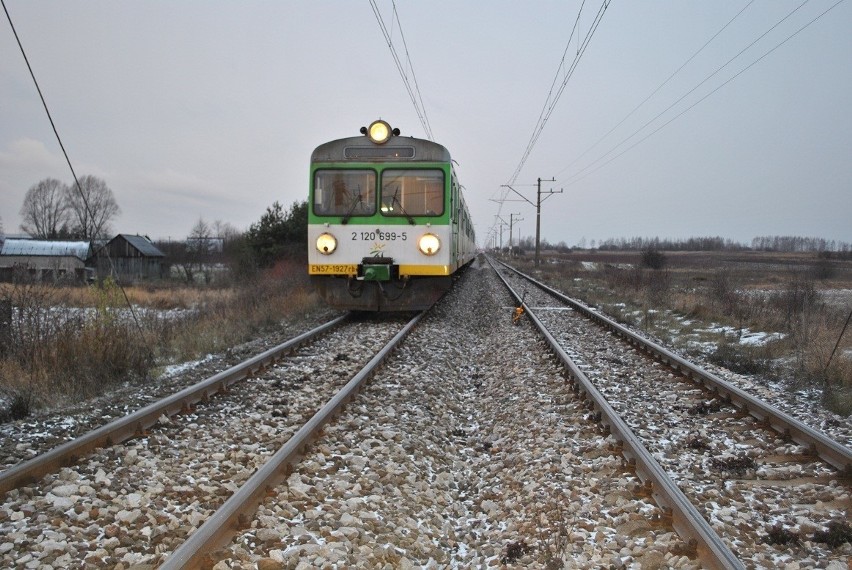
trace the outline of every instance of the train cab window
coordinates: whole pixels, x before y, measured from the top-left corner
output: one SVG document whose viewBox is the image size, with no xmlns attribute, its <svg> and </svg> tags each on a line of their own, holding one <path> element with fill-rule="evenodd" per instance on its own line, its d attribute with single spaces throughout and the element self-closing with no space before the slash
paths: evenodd
<svg viewBox="0 0 852 570">
<path fill-rule="evenodd" d="M 375 193 L 376 189 L 376 173 L 372 170 L 316 170 L 314 179 L 313 210 L 315 215 L 351 216 L 375 215 L 376 207 Z"/>
<path fill-rule="evenodd" d="M 439 216 L 444 214 L 444 171 L 437 169 L 420 169 L 403 170 L 389 169 L 383 171 L 381 182 L 381 209 L 384 216 Z"/>
</svg>

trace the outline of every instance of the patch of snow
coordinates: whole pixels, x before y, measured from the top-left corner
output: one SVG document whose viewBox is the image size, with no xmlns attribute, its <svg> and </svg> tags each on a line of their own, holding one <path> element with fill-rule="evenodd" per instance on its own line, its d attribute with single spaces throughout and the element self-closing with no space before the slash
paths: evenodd
<svg viewBox="0 0 852 570">
<path fill-rule="evenodd" d="M 209 362 L 215 358 L 211 353 L 199 360 L 166 366 L 161 378 L 167 378 L 175 376 L 179 374 L 195 368 L 202 364 Z"/>
<path fill-rule="evenodd" d="M 739 341 L 740 345 L 755 346 L 764 346 L 772 341 L 783 339 L 786 335 L 782 333 L 748 332 L 745 329 Z"/>
</svg>

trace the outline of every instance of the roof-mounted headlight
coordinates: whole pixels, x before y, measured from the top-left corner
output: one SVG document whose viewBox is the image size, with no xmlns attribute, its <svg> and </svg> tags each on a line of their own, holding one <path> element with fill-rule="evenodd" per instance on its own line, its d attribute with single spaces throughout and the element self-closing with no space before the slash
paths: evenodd
<svg viewBox="0 0 852 570">
<path fill-rule="evenodd" d="M 440 248 L 440 240 L 435 234 L 428 233 L 421 236 L 418 241 L 418 249 L 424 254 L 430 256 L 436 254 Z"/>
<path fill-rule="evenodd" d="M 335 251 L 337 245 L 337 241 L 335 237 L 329 233 L 324 233 L 317 237 L 316 243 L 316 247 L 319 252 L 325 255 L 329 255 Z"/>
<path fill-rule="evenodd" d="M 361 127 L 361 133 L 366 134 L 371 141 L 376 144 L 384 144 L 393 136 L 398 136 L 400 133 L 399 129 L 391 129 L 390 125 L 385 121 L 381 120 L 377 120 L 370 124 L 370 127 Z"/>
</svg>

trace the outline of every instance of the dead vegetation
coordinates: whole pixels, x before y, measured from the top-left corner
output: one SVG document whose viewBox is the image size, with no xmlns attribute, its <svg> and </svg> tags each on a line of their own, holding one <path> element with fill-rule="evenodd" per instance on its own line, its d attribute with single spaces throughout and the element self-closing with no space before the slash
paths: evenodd
<svg viewBox="0 0 852 570">
<path fill-rule="evenodd" d="M 852 528 L 847 521 L 833 521 L 828 524 L 827 529 L 815 531 L 812 538 L 813 542 L 817 542 L 826 544 L 832 548 L 838 548 L 847 543 L 852 543 Z M 800 544 L 803 539 L 799 532 L 784 528 L 781 524 L 777 524 L 767 530 L 767 534 L 765 541 L 770 544 L 783 546 L 791 544 L 796 545 Z"/>
<path fill-rule="evenodd" d="M 317 303 L 302 266 L 295 262 L 283 262 L 252 279 L 227 288 L 161 286 L 131 287 L 123 291 L 111 280 L 91 286 L 54 288 L 32 283 L 3 284 L 0 290 L 0 380 L 0 420 L 25 418 L 34 407 L 52 407 L 86 398 L 128 381 L 151 381 L 162 366 L 196 359 L 211 352 L 219 352 L 252 338 L 287 318 L 304 314 Z"/>
<path fill-rule="evenodd" d="M 735 372 L 784 379 L 792 389 L 814 387 L 821 390 L 825 407 L 842 414 L 852 413 L 852 325 L 842 332 L 852 309 L 852 259 L 830 259 L 814 253 L 780 253 L 747 251 L 725 252 L 657 252 L 649 264 L 647 252 L 635 251 L 601 252 L 592 250 L 546 256 L 537 270 L 528 259 L 518 262 L 521 267 L 566 293 L 603 310 L 623 322 L 639 328 L 686 353 L 698 354 Z M 767 333 L 756 340 L 752 333 Z"/>
</svg>

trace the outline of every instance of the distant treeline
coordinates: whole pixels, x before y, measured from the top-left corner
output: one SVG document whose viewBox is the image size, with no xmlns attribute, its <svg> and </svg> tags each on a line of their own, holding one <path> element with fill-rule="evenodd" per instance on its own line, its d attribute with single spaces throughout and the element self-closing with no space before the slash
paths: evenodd
<svg viewBox="0 0 852 570">
<path fill-rule="evenodd" d="M 749 249 L 745 246 L 732 240 L 719 237 L 693 237 L 681 240 L 634 237 L 632 238 L 611 238 L 600 242 L 597 249 L 608 251 L 633 251 L 654 250 L 677 251 L 735 251 Z"/>
<path fill-rule="evenodd" d="M 833 254 L 841 258 L 852 258 L 852 243 L 813 237 L 785 236 L 761 236 L 753 239 L 750 247 L 744 244 L 720 237 L 695 237 L 677 240 L 669 239 L 636 237 L 630 238 L 612 238 L 601 241 L 598 245 L 598 250 L 611 251 L 644 251 L 649 250 L 672 251 L 742 251 L 746 250 L 788 252 L 805 252 Z"/>
<path fill-rule="evenodd" d="M 809 237 L 785 236 L 766 236 L 764 237 L 755 237 L 752 241 L 752 249 L 766 251 L 795 252 L 833 252 L 848 255 L 852 250 L 852 243 Z"/>
</svg>

